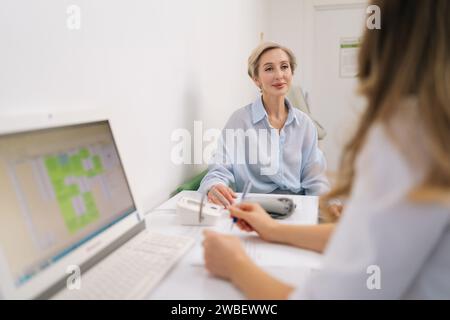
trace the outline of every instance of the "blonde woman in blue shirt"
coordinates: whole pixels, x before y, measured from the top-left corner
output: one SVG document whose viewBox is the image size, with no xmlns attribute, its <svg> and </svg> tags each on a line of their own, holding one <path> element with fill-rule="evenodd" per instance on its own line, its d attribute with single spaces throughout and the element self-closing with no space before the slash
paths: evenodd
<svg viewBox="0 0 450 320">
<path fill-rule="evenodd" d="M 208 174 L 202 180 L 199 191 L 208 194 L 209 201 L 222 205 L 225 199 L 231 205 L 235 196 L 234 190 L 240 193 L 248 180 L 252 183 L 251 193 L 275 193 L 321 195 L 329 190 L 329 185 L 325 175 L 326 163 L 324 156 L 318 146 L 318 138 L 316 129 L 311 119 L 305 114 L 292 106 L 286 96 L 290 88 L 296 65 L 296 59 L 290 49 L 271 42 L 266 42 L 257 47 L 248 59 L 248 73 L 261 92 L 261 96 L 253 103 L 236 111 L 228 121 L 219 140 L 219 145 L 210 165 Z"/>
</svg>

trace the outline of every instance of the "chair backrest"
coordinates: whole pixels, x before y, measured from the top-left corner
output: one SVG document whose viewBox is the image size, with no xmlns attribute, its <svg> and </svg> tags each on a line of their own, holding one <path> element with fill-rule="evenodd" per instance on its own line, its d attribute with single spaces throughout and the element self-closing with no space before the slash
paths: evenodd
<svg viewBox="0 0 450 320">
<path fill-rule="evenodd" d="M 308 104 L 301 88 L 297 86 L 292 86 L 288 94 L 288 98 L 292 105 L 308 115 L 311 118 L 315 125 L 318 133 L 318 140 L 322 140 L 326 137 L 327 133 L 326 131 L 320 123 L 317 120 L 316 121 L 312 115 Z"/>
</svg>

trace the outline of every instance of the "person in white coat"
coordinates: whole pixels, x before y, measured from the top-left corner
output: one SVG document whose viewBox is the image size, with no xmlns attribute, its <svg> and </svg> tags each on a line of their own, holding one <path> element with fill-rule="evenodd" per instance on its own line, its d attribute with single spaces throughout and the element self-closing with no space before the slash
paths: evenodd
<svg viewBox="0 0 450 320">
<path fill-rule="evenodd" d="M 366 30 L 359 53 L 359 85 L 361 94 L 367 99 L 367 106 L 355 135 L 345 147 L 336 187 L 324 198 L 346 198 L 346 205 L 336 226 L 323 240 L 325 250 L 322 268 L 302 283 L 284 283 L 255 265 L 245 252 L 238 238 L 205 230 L 204 250 L 205 266 L 212 274 L 230 281 L 251 299 L 450 299 L 450 142 L 450 2 L 446 0 L 421 1 L 403 0 L 375 0 L 371 3 L 380 7 L 383 19 L 381 30 Z M 231 215 L 238 218 L 238 226 L 243 230 L 256 233 L 264 240 L 303 247 L 305 235 L 302 226 L 283 225 L 270 218 L 262 208 L 255 204 L 245 203 L 230 208 Z M 369 275 L 376 271 L 379 279 L 372 283 Z"/>
</svg>

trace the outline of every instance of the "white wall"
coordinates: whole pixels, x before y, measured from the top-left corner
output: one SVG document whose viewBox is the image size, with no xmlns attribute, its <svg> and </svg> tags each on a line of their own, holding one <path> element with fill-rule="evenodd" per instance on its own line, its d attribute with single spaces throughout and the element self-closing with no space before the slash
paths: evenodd
<svg viewBox="0 0 450 320">
<path fill-rule="evenodd" d="M 175 128 L 193 129 L 193 120 L 203 120 L 204 129 L 211 127 L 221 128 L 232 111 L 250 102 L 256 92 L 246 73 L 246 61 L 250 51 L 259 42 L 259 32 L 266 32 L 267 12 L 267 0 L 158 0 L 46 0 L 40 1 L 8 0 L 2 2 L 0 14 L 0 115 L 37 113 L 55 110 L 62 112 L 72 110 L 105 108 L 112 118 L 120 150 L 127 169 L 133 191 L 141 209 L 146 211 L 165 200 L 176 186 L 199 171 L 201 167 L 177 165 L 171 163 L 171 134 Z M 66 26 L 68 16 L 65 9 L 73 3 L 81 8 L 81 30 L 69 30 Z"/>
</svg>

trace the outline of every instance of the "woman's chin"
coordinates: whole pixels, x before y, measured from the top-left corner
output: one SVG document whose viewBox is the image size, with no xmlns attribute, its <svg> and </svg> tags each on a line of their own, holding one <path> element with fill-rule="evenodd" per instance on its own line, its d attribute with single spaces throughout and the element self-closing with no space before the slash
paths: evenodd
<svg viewBox="0 0 450 320">
<path fill-rule="evenodd" d="M 288 90 L 284 89 L 282 90 L 278 90 L 267 92 L 267 95 L 273 97 L 285 97 L 287 94 Z"/>
</svg>

